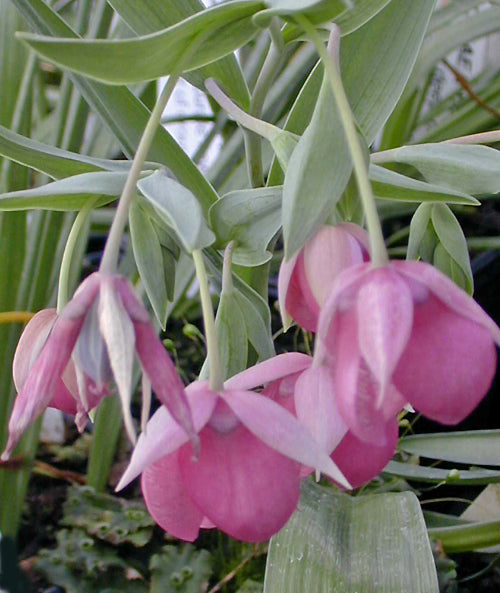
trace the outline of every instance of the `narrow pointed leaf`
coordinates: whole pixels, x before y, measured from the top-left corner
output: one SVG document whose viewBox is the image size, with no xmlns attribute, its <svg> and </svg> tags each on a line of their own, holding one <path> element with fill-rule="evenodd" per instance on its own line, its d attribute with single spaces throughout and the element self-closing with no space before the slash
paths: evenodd
<svg viewBox="0 0 500 593">
<path fill-rule="evenodd" d="M 114 84 L 125 84 L 156 79 L 176 71 L 177 64 L 182 61 L 188 48 L 201 35 L 204 41 L 183 65 L 183 71 L 189 71 L 204 66 L 230 53 L 253 38 L 259 30 L 251 22 L 252 15 L 263 6 L 261 2 L 237 0 L 202 11 L 164 30 L 144 36 L 123 40 L 97 40 L 52 38 L 31 34 L 18 35 L 41 55 L 60 66 L 72 70 L 101 81 Z"/>
<path fill-rule="evenodd" d="M 437 593 L 439 589 L 435 567 L 425 525 L 419 503 L 414 494 L 409 492 L 362 496 L 354 498 L 329 488 L 325 488 L 308 481 L 303 486 L 299 509 L 281 532 L 272 538 L 267 563 L 264 593 L 318 593 L 324 591 L 335 593 Z"/>
<path fill-rule="evenodd" d="M 401 477 L 407 480 L 419 482 L 438 483 L 449 483 L 455 485 L 462 485 L 466 486 L 475 485 L 484 485 L 500 482 L 500 471 L 496 471 L 484 469 L 456 470 L 441 469 L 433 467 L 427 467 L 406 463 L 391 461 L 382 472 L 388 475 Z"/>
<path fill-rule="evenodd" d="M 128 175 L 127 173 L 107 172 L 97 172 L 93 173 L 85 173 L 53 182 L 33 189 L 21 190 L 0 195 L 0 210 L 16 210 L 39 209 L 65 211 L 78 210 L 91 200 L 96 200 L 95 207 L 99 207 L 113 201 L 120 195 Z"/>
<path fill-rule="evenodd" d="M 236 293 L 233 289 L 227 293 L 223 291 L 220 300 L 215 321 L 220 357 L 220 363 L 224 379 L 232 376 L 245 369 L 247 365 L 248 345 L 248 333 L 244 316 L 238 302 L 235 297 Z"/>
</svg>

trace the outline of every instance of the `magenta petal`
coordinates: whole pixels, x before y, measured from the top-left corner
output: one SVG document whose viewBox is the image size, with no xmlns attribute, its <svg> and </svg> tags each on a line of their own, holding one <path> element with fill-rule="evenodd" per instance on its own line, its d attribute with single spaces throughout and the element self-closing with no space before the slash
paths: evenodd
<svg viewBox="0 0 500 593">
<path fill-rule="evenodd" d="M 347 427 L 338 410 L 334 390 L 334 383 L 330 371 L 323 365 L 310 367 L 301 374 L 296 383 L 294 399 L 297 418 L 309 431 L 325 451 L 330 454 L 345 435 Z"/>
<path fill-rule="evenodd" d="M 176 452 L 162 458 L 144 471 L 141 480 L 142 491 L 147 508 L 156 523 L 171 535 L 180 539 L 192 542 L 197 538 L 200 526 L 203 520 L 203 516 L 196 506 L 192 503 L 183 484 L 179 468 L 178 453 Z"/>
<path fill-rule="evenodd" d="M 252 389 L 306 369 L 312 362 L 312 357 L 300 353 L 293 352 L 278 355 L 257 364 L 241 372 L 227 380 L 224 384 L 225 389 L 245 390 Z"/>
<path fill-rule="evenodd" d="M 500 346 L 500 329 L 497 325 L 474 300 L 466 292 L 461 289 L 450 279 L 434 267 L 424 262 L 408 261 L 395 261 L 390 264 L 399 271 L 399 273 L 418 282 L 423 284 L 441 301 L 448 307 L 453 310 L 458 314 L 471 320 L 479 324 L 489 331 L 493 340 Z"/>
<path fill-rule="evenodd" d="M 476 406 L 489 389 L 496 370 L 496 351 L 490 330 L 467 317 L 458 314 L 431 295 L 426 301 L 415 305 L 414 323 L 411 338 L 394 374 L 394 383 L 401 392 L 418 411 L 432 419 L 445 424 L 456 424 L 465 418 Z"/>
<path fill-rule="evenodd" d="M 179 463 L 182 478 L 189 496 L 203 514 L 220 529 L 237 539 L 254 542 L 265 541 L 282 528 L 295 509 L 299 498 L 299 465 L 272 450 L 249 432 L 244 426 L 240 425 L 231 432 L 222 434 L 208 426 L 200 433 L 201 443 L 201 456 L 194 462 L 189 451 L 184 448 L 179 452 Z"/>
<path fill-rule="evenodd" d="M 117 491 L 125 487 L 147 467 L 157 461 L 162 457 L 176 451 L 189 440 L 186 433 L 172 417 L 166 408 L 162 406 L 155 413 L 147 424 L 146 430 L 140 435 L 127 468 L 116 487 Z M 198 433 L 205 426 L 212 414 L 218 398 L 216 394 L 208 390 L 204 383 L 196 382 L 187 387 L 186 391 L 192 410 L 195 429 Z"/>
<path fill-rule="evenodd" d="M 380 268 L 374 270 L 359 289 L 357 298 L 358 336 L 360 352 L 378 383 L 381 391 L 378 397 L 377 408 L 381 405 L 391 382 L 391 377 L 405 348 L 411 333 L 413 318 L 413 298 L 409 288 L 399 275 L 389 268 Z"/>
<path fill-rule="evenodd" d="M 352 485 L 353 488 L 357 488 L 365 484 L 380 474 L 387 464 L 392 459 L 398 440 L 398 423 L 395 416 L 385 426 L 386 441 L 384 445 L 378 446 L 362 441 L 355 436 L 352 432 L 348 432 L 333 453 L 332 458 Z"/>
</svg>

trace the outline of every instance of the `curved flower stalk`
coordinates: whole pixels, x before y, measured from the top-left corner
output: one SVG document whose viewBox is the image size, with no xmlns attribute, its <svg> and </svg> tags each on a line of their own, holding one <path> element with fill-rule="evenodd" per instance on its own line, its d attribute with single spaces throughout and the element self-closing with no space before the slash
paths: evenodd
<svg viewBox="0 0 500 593">
<path fill-rule="evenodd" d="M 354 436 L 362 442 L 382 446 L 387 445 L 391 419 L 408 403 L 425 416 L 444 424 L 455 424 L 462 420 L 473 410 L 488 391 L 496 369 L 496 354 L 495 343 L 500 344 L 500 330 L 475 301 L 435 268 L 422 262 L 394 261 L 385 266 L 375 268 L 370 264 L 361 264 L 344 271 L 338 278 L 322 308 L 319 320 L 315 357 L 316 365 L 327 365 L 331 370 L 332 387 L 341 417 Z"/>
<path fill-rule="evenodd" d="M 323 225 L 306 244 L 302 250 L 288 261 L 283 260 L 280 268 L 278 285 L 280 309 L 285 329 L 289 328 L 292 318 L 301 327 L 311 332 L 316 332 L 320 309 L 328 295 L 334 280 L 347 267 L 369 260 L 369 238 L 367 232 L 361 227 L 352 223 L 341 223 L 335 226 Z"/>
<path fill-rule="evenodd" d="M 121 489 L 142 472 L 142 489 L 148 509 L 159 525 L 173 536 L 190 541 L 196 539 L 200 528 L 216 526 L 235 538 L 247 541 L 264 541 L 282 527 L 295 509 L 298 501 L 302 464 L 324 473 L 345 487 L 350 485 L 330 458 L 297 419 L 266 390 L 258 394 L 250 390 L 262 384 L 292 377 L 310 365 L 310 357 L 293 353 L 281 355 L 261 363 L 229 379 L 220 392 L 212 391 L 207 382 L 196 381 L 186 388 L 195 426 L 201 440 L 201 455 L 194 460 L 185 433 L 180 430 L 165 407 L 160 408 L 148 423 L 147 430 L 140 436 L 129 466 L 116 489 Z"/>
<path fill-rule="evenodd" d="M 122 403 L 125 425 L 131 438 L 135 440 L 130 408 L 134 352 L 138 356 L 143 372 L 147 375 L 158 398 L 197 448 L 197 440 L 182 382 L 155 331 L 147 312 L 135 294 L 129 280 L 119 275 L 95 272 L 80 285 L 74 296 L 57 317 L 52 313 L 44 312 L 25 330 L 16 355 L 15 367 L 16 385 L 19 390 L 9 424 L 9 439 L 1 459 L 8 459 L 25 429 L 51 404 L 71 408 L 70 397 L 76 397 L 76 408 L 86 412 L 96 405 L 106 392 L 106 385 L 114 377 Z M 29 348 L 26 343 L 33 338 L 33 346 Z"/>
</svg>

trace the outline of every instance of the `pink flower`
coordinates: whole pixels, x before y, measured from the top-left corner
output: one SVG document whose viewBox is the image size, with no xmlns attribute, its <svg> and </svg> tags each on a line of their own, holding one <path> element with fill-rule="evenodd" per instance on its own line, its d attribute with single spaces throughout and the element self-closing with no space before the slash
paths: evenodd
<svg viewBox="0 0 500 593">
<path fill-rule="evenodd" d="M 201 440 L 201 455 L 194 460 L 186 436 L 173 421 L 166 408 L 159 408 L 148 424 L 147 429 L 140 437 L 128 467 L 117 488 L 122 488 L 142 472 L 142 488 L 146 504 L 155 521 L 171 535 L 190 541 L 196 539 L 200 528 L 215 526 L 236 538 L 247 541 L 265 541 L 282 527 L 296 508 L 299 496 L 301 464 L 313 467 L 349 488 L 347 482 L 329 457 L 297 419 L 264 390 L 261 394 L 249 390 L 259 385 L 297 373 L 310 364 L 309 356 L 293 353 L 275 357 L 229 379 L 220 393 L 211 391 L 206 382 L 194 382 L 185 390 L 193 412 L 194 424 Z"/>
<path fill-rule="evenodd" d="M 343 420 L 354 436 L 361 441 L 383 447 L 387 444 L 391 419 L 408 402 L 418 411 L 430 418 L 445 424 L 457 424 L 472 411 L 489 389 L 496 369 L 496 343 L 500 344 L 500 330 L 475 301 L 435 268 L 422 262 L 394 261 L 384 267 L 375 268 L 370 264 L 361 264 L 344 271 L 335 283 L 320 315 L 315 356 L 316 364 L 327 364 L 332 370 L 332 381 L 336 404 Z"/>
<path fill-rule="evenodd" d="M 98 403 L 108 381 L 114 377 L 123 405 L 125 423 L 130 435 L 134 436 L 130 411 L 134 354 L 136 352 L 145 375 L 149 378 L 158 398 L 169 410 L 172 416 L 196 443 L 189 406 L 186 399 L 182 382 L 156 333 L 146 310 L 136 296 L 128 280 L 122 276 L 94 273 L 84 281 L 57 318 L 46 312 L 36 319 L 18 348 L 15 364 L 16 384 L 19 390 L 9 424 L 9 440 L 1 459 L 8 459 L 25 429 L 52 403 L 64 406 L 68 405 L 69 395 L 78 393 L 77 402 L 86 412 Z M 24 344 L 39 331 L 39 336 L 31 349 Z"/>
<path fill-rule="evenodd" d="M 336 226 L 322 226 L 318 231 L 306 244 L 302 250 L 288 261 L 283 260 L 279 275 L 278 287 L 280 308 L 285 329 L 291 324 L 290 316 L 298 325 L 309 331 L 316 331 L 320 309 L 328 296 L 333 282 L 342 271 L 352 265 L 369 260 L 369 236 L 363 228 L 352 223 L 342 223 Z"/>
</svg>

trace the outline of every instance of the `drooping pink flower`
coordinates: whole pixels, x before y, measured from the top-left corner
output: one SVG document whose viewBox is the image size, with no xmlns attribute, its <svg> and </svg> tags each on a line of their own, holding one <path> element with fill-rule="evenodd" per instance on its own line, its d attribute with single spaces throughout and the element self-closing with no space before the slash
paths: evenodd
<svg viewBox="0 0 500 593">
<path fill-rule="evenodd" d="M 352 223 L 341 223 L 335 226 L 325 225 L 308 241 L 302 250 L 288 261 L 283 260 L 280 270 L 278 283 L 279 303 L 285 329 L 291 324 L 290 317 L 300 326 L 309 331 L 316 331 L 320 309 L 329 294 L 333 282 L 342 271 L 350 266 L 369 260 L 369 236 L 362 227 Z"/>
<path fill-rule="evenodd" d="M 194 425 L 200 436 L 202 454 L 194 460 L 185 435 L 173 421 L 165 407 L 160 408 L 151 419 L 146 430 L 140 437 L 129 465 L 117 488 L 122 488 L 142 472 L 142 488 L 146 504 L 155 521 L 169 533 L 181 539 L 192 541 L 197 538 L 200 527 L 215 526 L 236 538 L 247 541 L 264 541 L 282 527 L 296 508 L 299 496 L 301 465 L 311 466 L 346 486 L 350 486 L 330 458 L 297 419 L 264 390 L 261 394 L 249 390 L 269 381 L 278 381 L 285 376 L 298 373 L 311 363 L 308 356 L 293 353 L 278 356 L 255 366 L 226 381 L 224 391 L 212 392 L 206 382 L 193 382 L 186 390 L 193 414 Z"/>
<path fill-rule="evenodd" d="M 418 411 L 432 419 L 445 424 L 457 424 L 472 411 L 489 389 L 496 369 L 496 355 L 495 342 L 500 345 L 500 330 L 475 301 L 435 268 L 422 262 L 394 261 L 386 266 L 375 268 L 366 263 L 345 270 L 335 283 L 320 315 L 315 356 L 318 362 L 323 361 L 331 368 L 337 407 L 343 420 L 356 438 L 366 443 L 385 446 L 388 439 L 388 422 L 408 402 Z"/>
<path fill-rule="evenodd" d="M 97 273 L 88 276 L 56 319 L 47 323 L 48 313 L 39 321 L 46 336 L 29 352 L 23 347 L 16 357 L 16 365 L 24 379 L 19 382 L 19 390 L 9 424 L 9 439 L 1 459 L 8 459 L 26 427 L 37 418 L 54 399 L 62 398 L 64 405 L 69 401 L 64 387 L 67 380 L 74 385 L 76 376 L 78 398 L 86 412 L 92 405 L 92 394 L 87 392 L 90 384 L 100 393 L 111 378 L 115 380 L 122 402 L 125 424 L 131 437 L 133 432 L 130 408 L 134 354 L 137 354 L 144 373 L 149 379 L 158 398 L 169 410 L 173 417 L 196 444 L 190 411 L 184 391 L 184 387 L 174 365 L 158 337 L 147 312 L 135 294 L 128 280 L 120 275 Z M 29 364 L 22 364 L 23 353 L 30 357 Z M 66 385 L 74 393 L 76 389 Z"/>
</svg>

